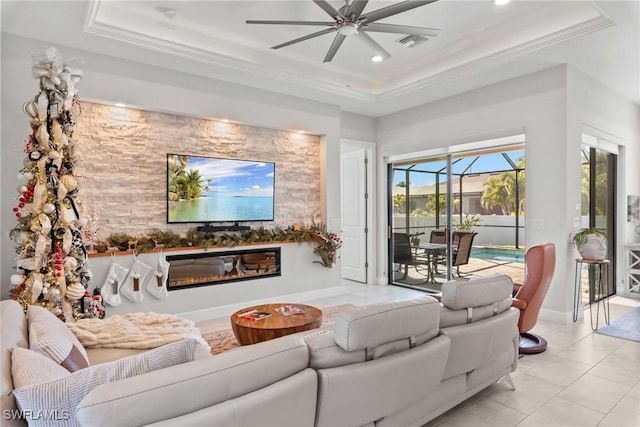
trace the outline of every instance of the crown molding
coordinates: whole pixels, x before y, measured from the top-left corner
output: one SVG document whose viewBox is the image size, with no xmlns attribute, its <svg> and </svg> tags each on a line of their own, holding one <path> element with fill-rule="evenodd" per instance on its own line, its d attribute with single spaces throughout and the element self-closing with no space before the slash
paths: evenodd
<svg viewBox="0 0 640 427">
<path fill-rule="evenodd" d="M 444 71 L 394 89 L 386 91 L 377 96 L 377 101 L 389 101 L 405 95 L 466 76 L 482 68 L 487 68 L 516 58 L 520 56 L 532 53 L 549 47 L 553 45 L 615 25 L 615 23 L 602 15 L 590 20 L 565 29 L 503 51 L 461 64 Z"/>
</svg>

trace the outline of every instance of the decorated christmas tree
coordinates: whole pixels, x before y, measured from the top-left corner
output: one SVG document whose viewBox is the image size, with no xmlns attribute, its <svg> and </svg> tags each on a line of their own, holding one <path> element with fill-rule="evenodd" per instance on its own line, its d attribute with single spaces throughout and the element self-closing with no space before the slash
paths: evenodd
<svg viewBox="0 0 640 427">
<path fill-rule="evenodd" d="M 105 316 L 100 296 L 91 296 L 87 290 L 91 283 L 91 274 L 87 264 L 87 254 L 83 240 L 83 227 L 86 223 L 78 198 L 77 155 L 74 150 L 73 134 L 76 121 L 82 110 L 77 95 L 77 86 L 83 73 L 63 62 L 56 48 L 48 48 L 44 56 L 33 57 L 33 77 L 39 80 L 41 90 L 34 98 L 23 105 L 23 110 L 29 118 L 32 131 L 26 140 L 24 166 L 18 174 L 23 181 L 18 188 L 17 206 L 13 208 L 18 224 L 10 233 L 10 238 L 16 243 L 17 261 L 17 273 L 11 276 L 12 289 L 11 296 L 22 304 L 25 310 L 32 304 L 42 305 L 65 321 Z"/>
</svg>

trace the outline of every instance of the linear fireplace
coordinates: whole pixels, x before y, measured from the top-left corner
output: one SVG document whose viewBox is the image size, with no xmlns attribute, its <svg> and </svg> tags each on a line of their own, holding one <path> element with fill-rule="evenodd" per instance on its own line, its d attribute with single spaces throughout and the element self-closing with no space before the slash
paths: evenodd
<svg viewBox="0 0 640 427">
<path fill-rule="evenodd" d="M 281 248 L 271 248 L 251 249 L 166 256 L 167 260 L 170 264 L 167 287 L 169 291 L 181 289 L 219 284 L 234 281 L 249 280 L 281 275 Z"/>
</svg>

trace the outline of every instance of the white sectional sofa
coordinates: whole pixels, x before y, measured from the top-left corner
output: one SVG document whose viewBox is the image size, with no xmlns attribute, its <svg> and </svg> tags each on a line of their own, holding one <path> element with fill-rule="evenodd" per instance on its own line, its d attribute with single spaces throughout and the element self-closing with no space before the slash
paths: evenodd
<svg viewBox="0 0 640 427">
<path fill-rule="evenodd" d="M 518 356 L 518 310 L 511 308 L 512 281 L 507 276 L 495 275 L 475 280 L 449 282 L 443 285 L 442 303 L 431 297 L 359 307 L 337 314 L 334 327 L 296 334 L 206 357 L 99 385 L 82 397 L 71 416 L 78 425 L 97 426 L 181 426 L 207 425 L 224 426 L 420 426 L 515 370 Z M 12 301 L 2 301 L 2 410 L 16 408 L 12 397 L 11 348 L 28 346 L 28 326 L 20 306 Z M 93 349 L 88 358 L 99 360 Z M 99 361 L 110 359 L 101 354 Z"/>
</svg>

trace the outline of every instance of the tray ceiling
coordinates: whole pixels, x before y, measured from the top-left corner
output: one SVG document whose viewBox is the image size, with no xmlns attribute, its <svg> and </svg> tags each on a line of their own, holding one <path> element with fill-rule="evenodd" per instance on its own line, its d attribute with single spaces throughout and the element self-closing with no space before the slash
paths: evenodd
<svg viewBox="0 0 640 427">
<path fill-rule="evenodd" d="M 378 22 L 440 29 L 439 34 L 411 48 L 398 42 L 404 34 L 367 33 L 392 55 L 380 63 L 370 62 L 371 49 L 356 36 L 348 36 L 333 60 L 328 63 L 321 62 L 335 35 L 329 34 L 275 50 L 269 47 L 318 31 L 323 27 L 266 25 L 247 25 L 246 20 L 292 20 L 331 21 L 330 17 L 310 0 L 278 1 L 96 1 L 86 2 L 2 2 L 2 30 L 38 39 L 38 20 L 51 22 L 51 15 L 64 14 L 70 28 L 40 32 L 42 37 L 74 47 L 109 52 L 113 55 L 133 55 L 142 62 L 209 76 L 218 79 L 339 105 L 344 110 L 374 116 L 387 114 L 460 92 L 564 63 L 571 64 L 636 103 L 640 103 L 640 76 L 638 2 L 544 1 L 514 1 L 504 6 L 497 6 L 491 1 L 442 0 L 384 19 Z M 370 0 L 364 13 L 399 2 Z M 328 0 L 336 9 L 343 5 L 342 1 Z M 125 44 L 129 49 L 117 49 Z"/>
</svg>

